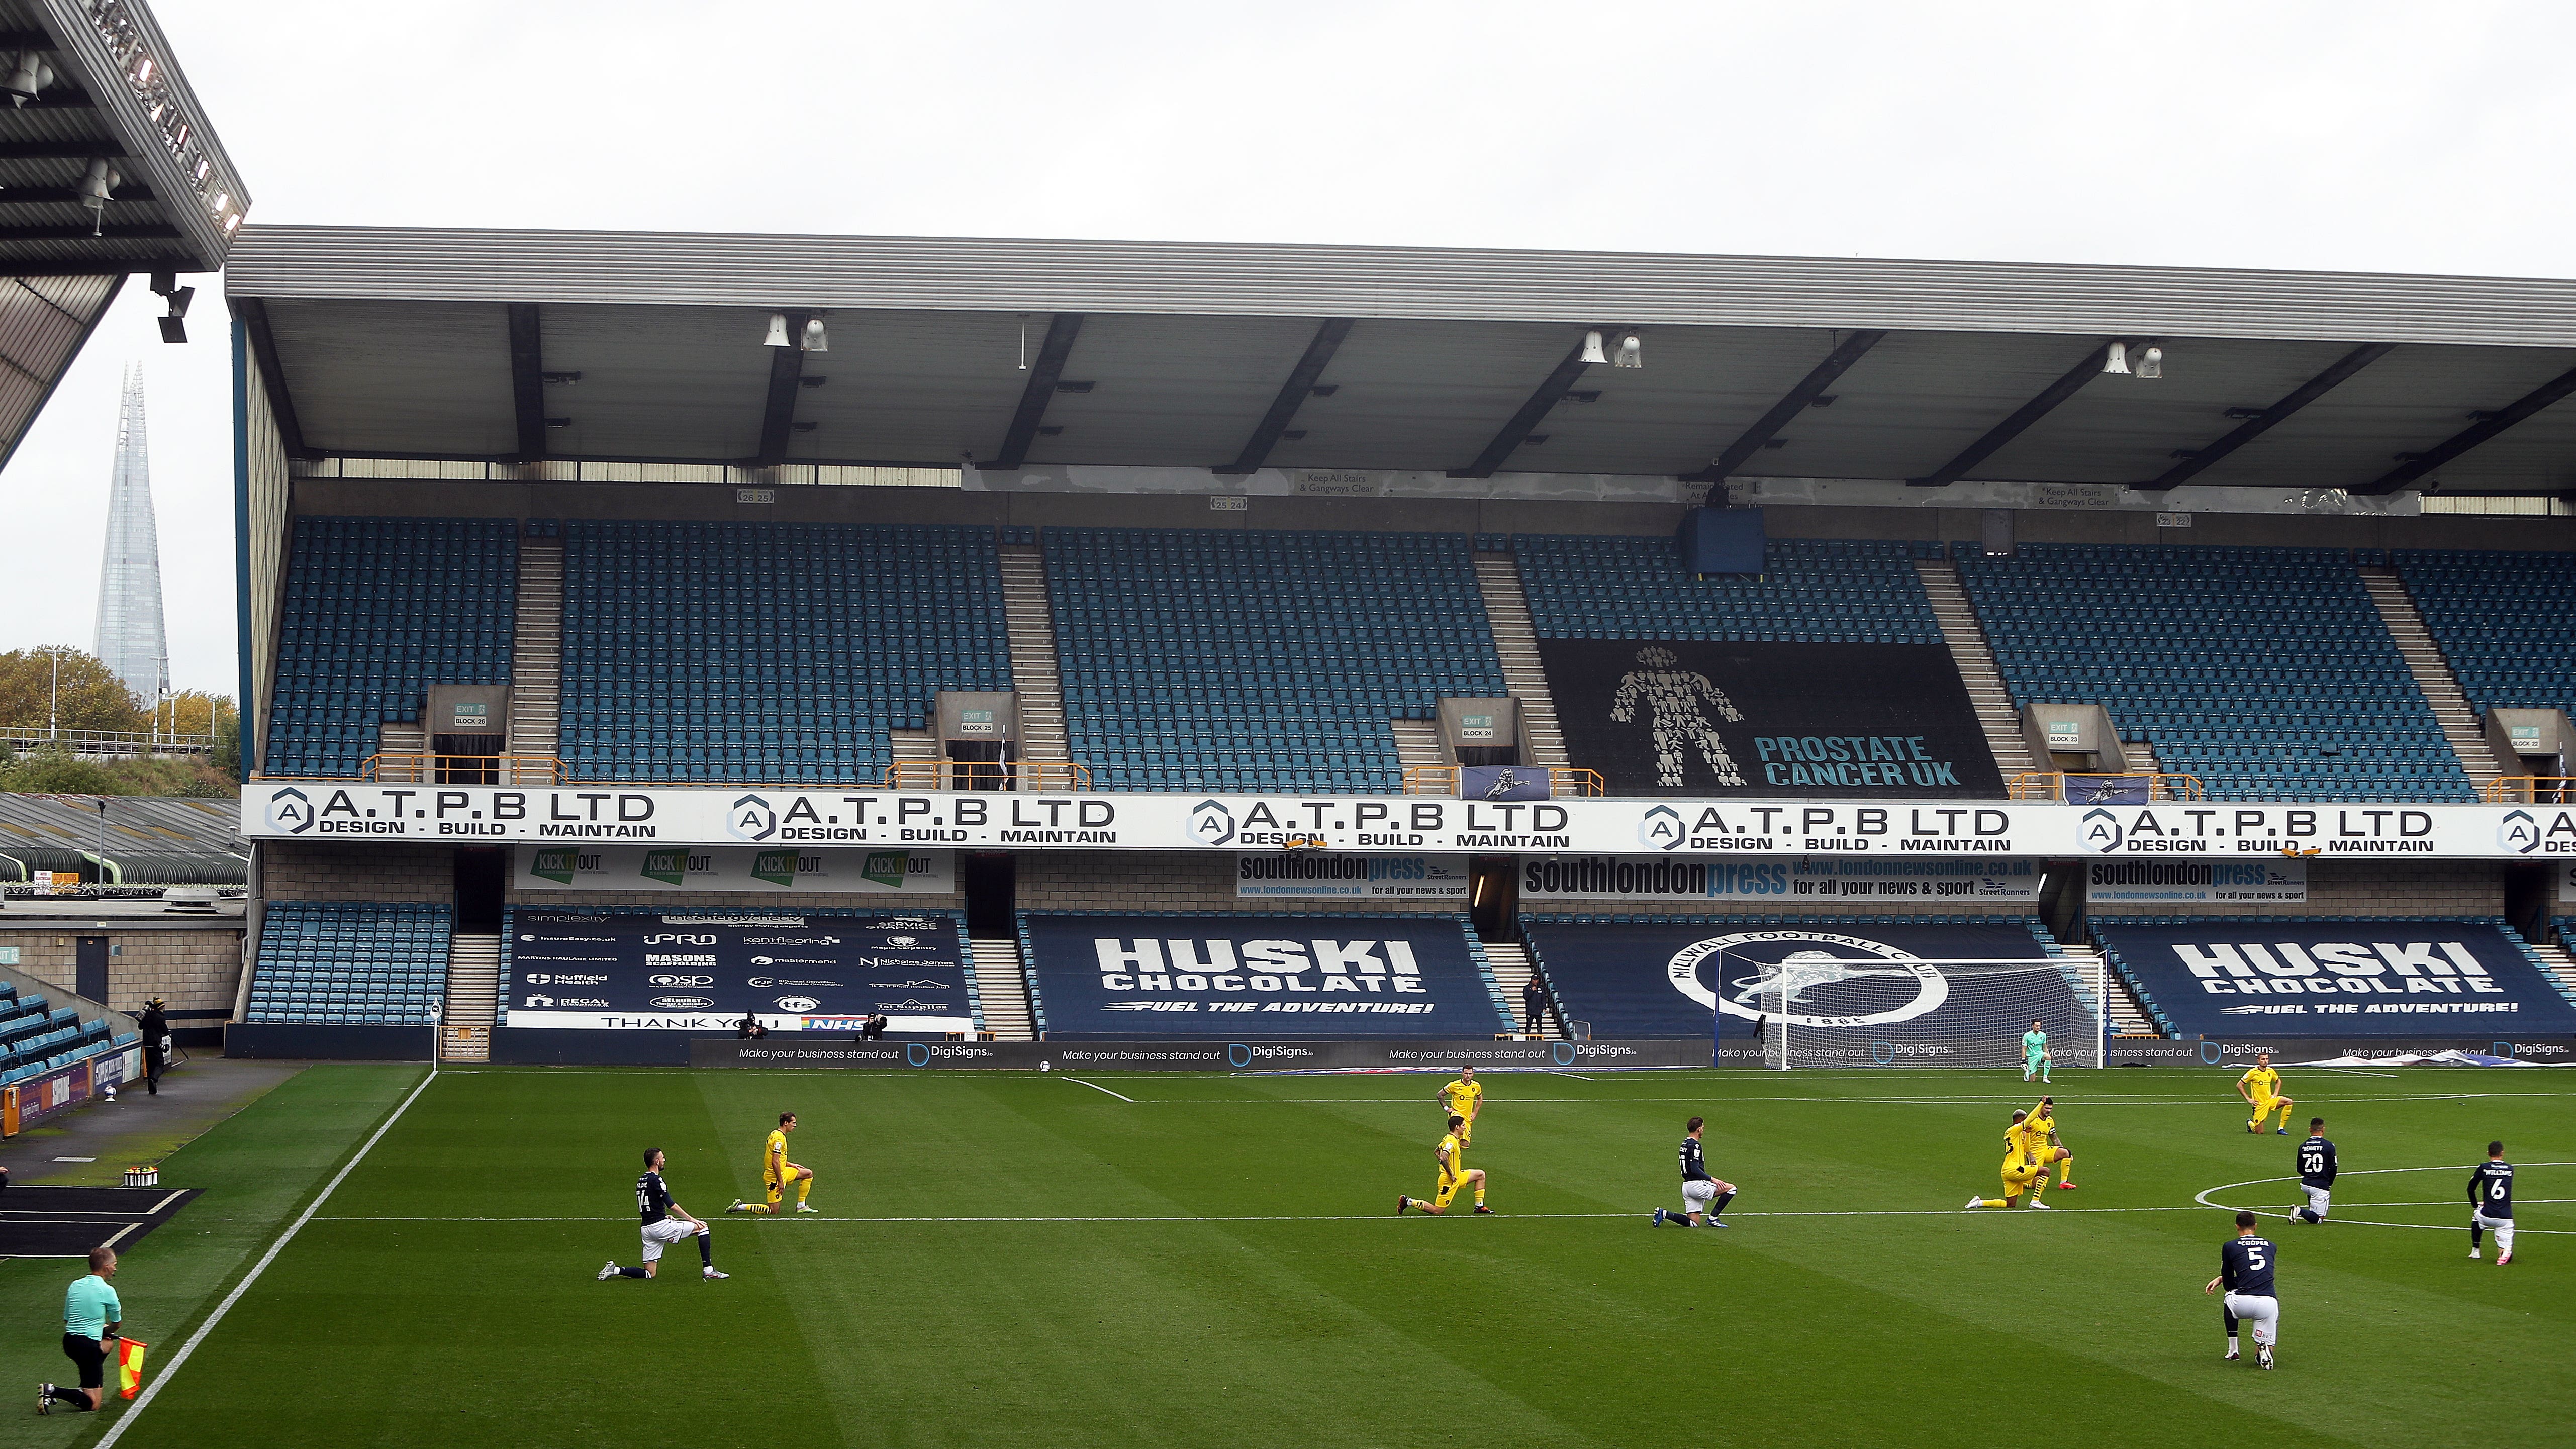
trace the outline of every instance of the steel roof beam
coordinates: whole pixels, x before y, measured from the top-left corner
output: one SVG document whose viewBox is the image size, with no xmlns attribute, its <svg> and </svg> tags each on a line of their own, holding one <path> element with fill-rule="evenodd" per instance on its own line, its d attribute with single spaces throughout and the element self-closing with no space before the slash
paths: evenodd
<svg viewBox="0 0 2576 1449">
<path fill-rule="evenodd" d="M 1802 412 L 1816 403 L 1826 389 L 1852 365 L 1889 334 L 1883 330 L 1854 331 L 1767 412 L 1742 434 L 1704 470 L 1682 476 L 1682 481 L 1718 483 L 1734 473 Z"/>
<path fill-rule="evenodd" d="M 993 470 L 1008 471 L 1021 469 L 1043 421 L 1084 320 L 1083 313 L 1054 313 L 1000 450 L 988 466 Z"/>
<path fill-rule="evenodd" d="M 2576 391 L 2576 369 L 2570 369 L 2428 450 L 2402 462 L 2400 466 L 2369 484 L 2348 490 L 2357 495 L 2381 495 L 2402 489 L 2524 421 Z"/>
<path fill-rule="evenodd" d="M 130 224 L 107 224 L 95 230 L 89 227 L 49 225 L 39 226 L 11 226 L 0 223 L 0 242 L 12 240 L 144 240 L 181 238 L 182 233 L 177 226 L 159 223 L 134 223 Z M 19 264 L 19 270 L 30 270 L 25 264 Z"/>
<path fill-rule="evenodd" d="M 1271 405 L 1233 462 L 1211 470 L 1220 475 L 1242 475 L 1257 471 L 1294 418 L 1353 325 L 1352 318 L 1326 318 L 1319 327 Z"/>
<path fill-rule="evenodd" d="M 0 142 L 0 160 L 78 159 L 85 160 L 96 158 L 119 160 L 129 159 L 129 155 L 112 139 L 102 138 L 98 140 Z"/>
<path fill-rule="evenodd" d="M 77 203 L 82 199 L 77 189 L 67 186 L 17 186 L 0 189 L 0 205 L 43 203 Z M 147 202 L 156 199 L 148 187 L 133 183 L 119 184 L 108 200 L 115 202 Z"/>
<path fill-rule="evenodd" d="M 772 349 L 772 367 L 766 391 L 758 454 L 750 461 L 754 467 L 773 467 L 785 462 L 788 442 L 792 433 L 805 353 L 796 340 L 802 338 L 807 324 L 815 314 L 805 311 L 784 312 L 790 344 Z"/>
<path fill-rule="evenodd" d="M 546 454 L 543 390 L 542 323 L 538 304 L 508 303 L 508 339 L 518 451 L 515 462 L 536 462 Z"/>
<path fill-rule="evenodd" d="M 2179 485 L 2220 461 L 2393 350 L 2395 343 L 2364 343 L 2325 370 L 2214 443 L 2182 459 L 2154 481 L 2133 486 L 2137 491 L 2163 491 Z"/>
<path fill-rule="evenodd" d="M 1908 480 L 1913 486 L 1936 487 L 1951 484 L 2022 434 L 2101 374 L 2111 343 L 2100 343 L 2079 363 L 1941 467 L 1928 474 Z"/>
<path fill-rule="evenodd" d="M 1485 479 L 1491 477 L 1582 376 L 1589 365 L 1583 361 L 1583 346 L 1579 341 L 1494 436 L 1477 458 L 1464 468 L 1448 470 L 1447 477 L 1463 479 Z"/>
<path fill-rule="evenodd" d="M 321 456 L 306 446 L 291 395 L 287 388 L 276 344 L 263 300 L 254 298 L 236 298 L 233 303 L 244 324 L 255 363 L 258 367 L 285 454 L 291 458 L 308 459 Z"/>
</svg>

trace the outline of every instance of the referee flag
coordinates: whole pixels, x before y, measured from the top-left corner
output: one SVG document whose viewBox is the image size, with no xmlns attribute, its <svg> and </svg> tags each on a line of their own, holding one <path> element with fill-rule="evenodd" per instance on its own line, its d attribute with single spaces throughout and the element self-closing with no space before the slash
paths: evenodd
<svg viewBox="0 0 2576 1449">
<path fill-rule="evenodd" d="M 140 1341 L 121 1337 L 118 1341 L 117 1365 L 121 1398 L 129 1400 L 135 1398 L 141 1385 L 143 1365 L 149 1345 Z"/>
</svg>

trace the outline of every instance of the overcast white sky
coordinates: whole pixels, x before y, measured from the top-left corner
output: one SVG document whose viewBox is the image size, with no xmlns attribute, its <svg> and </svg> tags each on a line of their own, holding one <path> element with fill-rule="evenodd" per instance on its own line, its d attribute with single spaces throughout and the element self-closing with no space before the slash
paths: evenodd
<svg viewBox="0 0 2576 1449">
<path fill-rule="evenodd" d="M 2566 137 L 2576 133 L 2576 8 L 2562 4 L 2166 3 L 2132 5 L 1815 3 L 1179 3 L 689 4 L 631 0 L 452 0 L 435 8 L 298 0 L 152 0 L 255 201 L 251 222 L 1294 241 L 2066 261 L 2571 276 Z M 12 564 L 0 648 L 91 642 L 119 366 L 145 361 L 174 673 L 181 686 L 235 690 L 228 331 L 212 279 L 200 279 L 191 345 L 161 346 L 139 284 L 119 304 L 0 478 Z"/>
</svg>

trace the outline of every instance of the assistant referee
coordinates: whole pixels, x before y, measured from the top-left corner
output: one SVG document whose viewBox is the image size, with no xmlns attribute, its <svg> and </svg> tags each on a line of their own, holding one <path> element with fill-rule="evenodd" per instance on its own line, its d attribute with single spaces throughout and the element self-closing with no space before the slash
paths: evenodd
<svg viewBox="0 0 2576 1449">
<path fill-rule="evenodd" d="M 121 1302 L 108 1280 L 117 1272 L 117 1255 L 108 1247 L 93 1248 L 88 1255 L 90 1273 L 71 1284 L 65 1298 L 63 1350 L 79 1369 L 79 1387 L 67 1388 L 47 1382 L 39 1385 L 37 1412 L 48 1415 L 56 1403 L 81 1412 L 94 1411 L 104 1406 L 104 1368 L 116 1345 L 121 1329 Z"/>
</svg>

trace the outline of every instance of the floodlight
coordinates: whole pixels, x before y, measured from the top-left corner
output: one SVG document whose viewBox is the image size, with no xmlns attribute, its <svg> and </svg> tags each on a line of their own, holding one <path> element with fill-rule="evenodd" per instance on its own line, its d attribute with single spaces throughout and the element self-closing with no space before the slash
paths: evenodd
<svg viewBox="0 0 2576 1449">
<path fill-rule="evenodd" d="M 2162 377 L 2162 349 L 2158 346 L 2149 345 L 2139 353 L 2134 375 L 2142 379 L 2156 379 Z"/>
<path fill-rule="evenodd" d="M 1621 334 L 1614 366 L 1621 368 L 1642 368 L 1642 343 L 1639 335 L 1632 331 Z"/>
<path fill-rule="evenodd" d="M 2102 372 L 2107 375 L 2132 375 L 2127 359 L 2127 350 L 2124 342 L 2114 341 L 2107 345 Z"/>
<path fill-rule="evenodd" d="M 162 340 L 167 344 L 183 344 L 188 341 L 185 329 L 184 320 L 181 316 L 168 315 L 156 319 L 160 330 Z"/>
<path fill-rule="evenodd" d="M 1580 360 L 1584 364 L 1606 364 L 1609 360 L 1605 354 L 1603 334 L 1597 330 L 1589 330 L 1584 335 Z"/>
<path fill-rule="evenodd" d="M 772 347 L 785 347 L 790 345 L 785 314 L 773 312 L 768 318 L 764 345 Z"/>
<path fill-rule="evenodd" d="M 0 80 L 0 93 L 8 96 L 13 107 L 22 107 L 28 100 L 36 98 L 55 78 L 55 74 L 36 51 L 20 51 L 12 60 L 5 78 Z"/>
<path fill-rule="evenodd" d="M 828 352 L 825 324 L 818 315 L 808 319 L 804 326 L 799 346 L 805 352 Z"/>
</svg>

